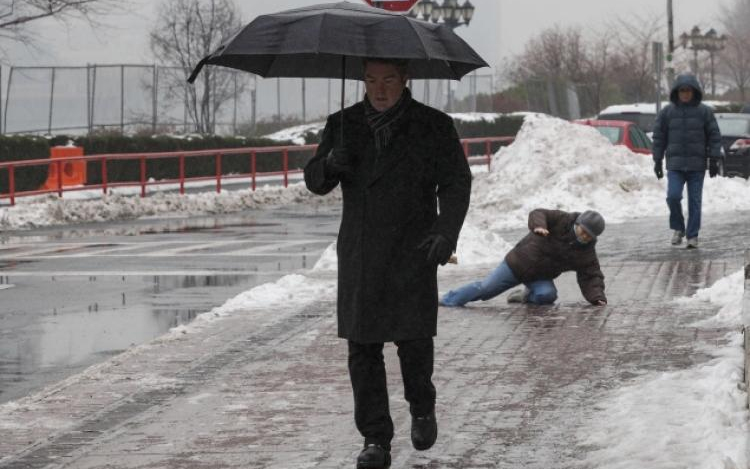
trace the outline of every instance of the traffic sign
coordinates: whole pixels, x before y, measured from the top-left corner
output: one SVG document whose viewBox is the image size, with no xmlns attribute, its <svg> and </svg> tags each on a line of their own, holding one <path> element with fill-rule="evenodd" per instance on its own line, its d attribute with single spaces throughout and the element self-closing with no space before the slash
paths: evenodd
<svg viewBox="0 0 750 469">
<path fill-rule="evenodd" d="M 390 0 L 386 1 L 372 0 L 365 0 L 365 2 L 371 6 L 391 11 L 398 12 L 408 12 L 421 0 Z"/>
</svg>

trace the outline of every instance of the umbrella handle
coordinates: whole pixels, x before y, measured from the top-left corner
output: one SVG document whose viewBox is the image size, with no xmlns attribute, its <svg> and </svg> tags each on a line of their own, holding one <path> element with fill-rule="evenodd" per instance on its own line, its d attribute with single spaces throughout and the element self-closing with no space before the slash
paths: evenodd
<svg viewBox="0 0 750 469">
<path fill-rule="evenodd" d="M 342 148 L 344 145 L 344 109 L 345 91 L 346 69 L 346 56 L 342 54 L 342 74 L 341 97 L 341 114 L 340 137 L 340 144 Z"/>
</svg>

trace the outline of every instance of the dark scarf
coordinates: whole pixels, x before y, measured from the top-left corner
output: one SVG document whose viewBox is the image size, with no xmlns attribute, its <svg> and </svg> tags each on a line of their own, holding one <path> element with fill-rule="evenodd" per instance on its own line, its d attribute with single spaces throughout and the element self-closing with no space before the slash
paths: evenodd
<svg viewBox="0 0 750 469">
<path fill-rule="evenodd" d="M 373 131 L 375 138 L 376 149 L 379 154 L 387 147 L 392 137 L 394 125 L 403 115 L 412 99 L 409 89 L 405 88 L 399 100 L 390 108 L 382 112 L 376 110 L 371 104 L 367 95 L 364 100 L 366 120 Z"/>
</svg>

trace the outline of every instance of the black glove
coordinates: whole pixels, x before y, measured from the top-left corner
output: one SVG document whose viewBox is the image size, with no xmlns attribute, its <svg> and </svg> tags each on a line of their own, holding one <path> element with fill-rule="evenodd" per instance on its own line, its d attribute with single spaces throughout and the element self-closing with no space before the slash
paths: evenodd
<svg viewBox="0 0 750 469">
<path fill-rule="evenodd" d="M 452 245 L 442 234 L 430 234 L 422 241 L 418 247 L 418 249 L 427 251 L 427 259 L 429 263 L 444 265 L 448 262 L 452 253 Z"/>
<path fill-rule="evenodd" d="M 718 160 L 715 158 L 709 158 L 709 163 L 708 167 L 709 175 L 712 178 L 719 174 L 719 167 Z"/>
<path fill-rule="evenodd" d="M 660 161 L 655 163 L 654 168 L 654 172 L 658 180 L 663 178 L 663 165 L 662 161 Z"/>
<path fill-rule="evenodd" d="M 325 172 L 327 177 L 347 178 L 352 176 L 354 172 L 352 161 L 350 154 L 345 147 L 343 148 L 334 148 L 325 159 Z"/>
</svg>

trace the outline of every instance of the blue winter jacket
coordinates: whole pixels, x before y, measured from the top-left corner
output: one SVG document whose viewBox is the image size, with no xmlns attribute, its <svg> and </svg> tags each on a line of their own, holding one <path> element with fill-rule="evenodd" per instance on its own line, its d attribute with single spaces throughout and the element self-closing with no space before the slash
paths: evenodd
<svg viewBox="0 0 750 469">
<path fill-rule="evenodd" d="M 712 110 L 707 106 L 701 103 L 703 92 L 695 76 L 691 75 L 679 75 L 676 79 L 670 94 L 670 104 L 663 108 L 657 117 L 653 131 L 653 159 L 655 163 L 660 163 L 666 154 L 666 170 L 695 171 L 705 171 L 707 166 L 706 157 L 721 158 L 721 135 Z M 686 103 L 679 102 L 678 89 L 683 86 L 690 86 L 694 90 L 692 102 Z"/>
</svg>

